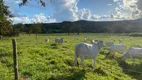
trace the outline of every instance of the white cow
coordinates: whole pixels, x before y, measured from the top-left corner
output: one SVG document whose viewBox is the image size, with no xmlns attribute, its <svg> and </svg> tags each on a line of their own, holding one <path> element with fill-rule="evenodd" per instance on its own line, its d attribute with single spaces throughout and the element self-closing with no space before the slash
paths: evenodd
<svg viewBox="0 0 142 80">
<path fill-rule="evenodd" d="M 132 40 L 132 37 L 130 37 L 130 40 Z"/>
<path fill-rule="evenodd" d="M 87 40 L 87 38 L 84 38 L 84 42 L 88 41 Z"/>
<path fill-rule="evenodd" d="M 124 41 L 121 39 L 119 39 L 119 43 L 122 43 Z"/>
<path fill-rule="evenodd" d="M 76 37 L 76 41 L 77 40 L 80 38 Z"/>
<path fill-rule="evenodd" d="M 56 38 L 55 41 L 56 44 L 62 44 L 64 41 L 64 39 L 62 38 Z"/>
<path fill-rule="evenodd" d="M 90 40 L 91 45 L 92 44 L 96 42 L 94 40 Z"/>
<path fill-rule="evenodd" d="M 45 40 L 46 43 L 49 43 L 49 39 L 47 37 Z"/>
<path fill-rule="evenodd" d="M 74 61 L 74 65 L 78 64 L 77 63 L 77 58 L 80 57 L 82 66 L 83 69 L 84 67 L 84 59 L 89 58 L 93 59 L 94 62 L 93 67 L 95 67 L 95 62 L 98 54 L 101 48 L 102 46 L 103 48 L 103 41 L 98 41 L 98 43 L 90 44 L 84 43 L 80 43 L 75 46 L 75 50 Z"/>
<path fill-rule="evenodd" d="M 123 52 L 127 51 L 127 47 L 125 45 L 121 44 L 115 44 L 110 47 L 110 52 L 114 52 L 125 53 Z"/>
<path fill-rule="evenodd" d="M 90 40 L 88 36 L 85 38 L 88 40 Z"/>
<path fill-rule="evenodd" d="M 113 39 L 113 42 L 117 41 L 115 40 L 117 39 Z"/>
<path fill-rule="evenodd" d="M 105 45 L 108 47 L 112 47 L 110 46 L 114 45 L 114 42 L 105 42 Z"/>
<path fill-rule="evenodd" d="M 130 48 L 126 51 L 128 52 L 125 52 L 121 58 L 123 60 L 130 58 L 131 58 L 134 64 L 134 58 L 142 58 L 142 48 L 136 48 L 132 47 L 134 48 Z"/>
</svg>

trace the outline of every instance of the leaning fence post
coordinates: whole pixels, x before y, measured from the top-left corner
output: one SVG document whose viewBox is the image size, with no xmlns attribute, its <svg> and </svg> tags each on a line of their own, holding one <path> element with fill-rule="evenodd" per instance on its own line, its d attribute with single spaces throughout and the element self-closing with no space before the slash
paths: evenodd
<svg viewBox="0 0 142 80">
<path fill-rule="evenodd" d="M 14 67 L 14 77 L 15 79 L 13 80 L 18 80 L 18 65 L 17 52 L 16 39 L 12 39 L 13 51 L 13 55 Z"/>
</svg>

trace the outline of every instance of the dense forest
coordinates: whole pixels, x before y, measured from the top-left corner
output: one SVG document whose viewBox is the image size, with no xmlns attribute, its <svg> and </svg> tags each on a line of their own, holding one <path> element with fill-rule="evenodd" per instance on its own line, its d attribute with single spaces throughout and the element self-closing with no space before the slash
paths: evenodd
<svg viewBox="0 0 142 80">
<path fill-rule="evenodd" d="M 40 33 L 66 33 L 70 34 L 71 33 L 75 33 L 79 34 L 80 32 L 83 33 L 125 33 L 138 32 L 142 32 L 142 22 L 141 24 L 142 19 L 138 19 L 136 20 L 132 20 L 116 21 L 96 21 L 98 22 L 94 21 L 88 21 L 82 20 L 73 22 L 67 21 L 65 21 L 61 23 L 40 23 L 41 29 Z M 24 31 L 28 33 L 30 33 L 28 32 L 32 33 L 35 31 L 31 31 L 32 27 L 34 27 L 34 26 L 39 24 L 39 23 L 37 24 L 25 24 Z"/>
<path fill-rule="evenodd" d="M 142 22 L 141 24 L 142 19 L 136 19 L 138 20 L 133 20 L 117 21 L 88 21 L 82 20 L 73 22 L 69 21 L 65 21 L 60 23 L 40 23 L 26 24 L 22 24 L 22 23 L 11 25 L 12 26 L 11 28 L 7 27 L 7 30 L 2 30 L 0 31 L 6 34 L 4 35 L 8 35 L 8 34 L 12 35 L 19 36 L 19 33 L 24 32 L 25 32 L 30 35 L 30 34 L 34 33 L 37 34 L 42 33 L 40 34 L 55 33 L 68 33 L 68 35 L 71 33 L 75 33 L 79 35 L 79 33 L 129 33 L 138 32 L 142 32 Z M 1 33 L 0 33 L 1 36 L 3 34 Z"/>
</svg>

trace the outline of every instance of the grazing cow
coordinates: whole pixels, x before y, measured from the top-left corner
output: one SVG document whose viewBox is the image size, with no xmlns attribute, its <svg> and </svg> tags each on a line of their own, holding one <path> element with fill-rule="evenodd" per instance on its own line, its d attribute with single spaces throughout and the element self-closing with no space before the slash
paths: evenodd
<svg viewBox="0 0 142 80">
<path fill-rule="evenodd" d="M 87 40 L 87 38 L 84 38 L 84 42 L 88 41 Z"/>
<path fill-rule="evenodd" d="M 105 45 L 108 47 L 112 47 L 110 46 L 114 45 L 114 42 L 105 42 Z"/>
<path fill-rule="evenodd" d="M 91 45 L 92 44 L 96 42 L 94 40 L 90 40 Z"/>
<path fill-rule="evenodd" d="M 117 41 L 115 40 L 114 38 L 113 42 Z"/>
<path fill-rule="evenodd" d="M 132 40 L 132 37 L 130 37 L 130 40 Z"/>
<path fill-rule="evenodd" d="M 89 58 L 93 59 L 94 62 L 93 67 L 95 67 L 95 62 L 98 54 L 100 50 L 103 46 L 103 41 L 98 41 L 98 43 L 90 44 L 84 43 L 80 43 L 75 46 L 75 50 L 74 61 L 74 65 L 78 64 L 77 63 L 77 58 L 80 57 L 81 61 L 82 68 L 84 68 L 84 59 Z"/>
<path fill-rule="evenodd" d="M 110 47 L 110 52 L 114 52 L 125 53 L 123 52 L 127 51 L 127 47 L 125 45 L 121 44 L 115 44 Z"/>
<path fill-rule="evenodd" d="M 88 37 L 85 38 L 88 40 L 90 40 L 90 38 Z"/>
<path fill-rule="evenodd" d="M 119 43 L 122 43 L 124 41 L 121 39 L 119 39 Z"/>
<path fill-rule="evenodd" d="M 80 38 L 76 37 L 76 41 L 77 40 Z"/>
<path fill-rule="evenodd" d="M 56 44 L 62 44 L 64 41 L 64 39 L 62 38 L 56 38 L 55 41 Z"/>
<path fill-rule="evenodd" d="M 47 37 L 45 40 L 46 43 L 49 43 L 49 39 Z"/>
<path fill-rule="evenodd" d="M 125 52 L 121 58 L 123 60 L 130 58 L 131 58 L 134 64 L 134 58 L 142 58 L 142 48 L 136 48 L 132 47 L 134 48 L 130 48 L 126 51 L 128 52 Z"/>
</svg>

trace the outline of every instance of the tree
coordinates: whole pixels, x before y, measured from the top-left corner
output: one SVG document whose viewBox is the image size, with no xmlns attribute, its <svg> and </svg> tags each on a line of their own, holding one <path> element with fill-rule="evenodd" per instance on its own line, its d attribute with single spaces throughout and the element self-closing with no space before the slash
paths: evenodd
<svg viewBox="0 0 142 80">
<path fill-rule="evenodd" d="M 5 36 L 11 36 L 12 30 L 13 30 L 12 25 L 10 21 L 3 21 L 0 26 L 0 35 Z"/>
<path fill-rule="evenodd" d="M 7 20 L 6 16 L 7 18 L 7 16 L 11 17 L 10 11 L 8 10 L 8 6 L 5 6 L 3 0 L 0 0 L 0 35 L 4 36 L 2 35 L 9 36 L 10 36 L 12 32 L 12 25 L 10 20 Z"/>
<path fill-rule="evenodd" d="M 33 24 L 33 31 L 36 35 L 36 39 L 37 38 L 37 34 L 41 32 L 41 24 L 39 23 L 35 24 Z"/>
<path fill-rule="evenodd" d="M 17 28 L 18 28 L 20 32 L 22 32 L 24 28 L 24 24 L 20 23 L 18 25 L 17 23 Z"/>
<path fill-rule="evenodd" d="M 81 31 L 81 25 L 77 24 L 75 29 L 77 34 L 78 36 Z"/>
<path fill-rule="evenodd" d="M 107 32 L 110 34 L 111 37 L 114 32 L 114 25 L 107 25 L 109 26 L 105 26 L 104 28 L 106 31 Z"/>
<path fill-rule="evenodd" d="M 23 31 L 24 27 L 25 26 L 21 23 L 17 24 L 15 24 L 13 28 L 13 31 L 14 35 L 20 36 L 19 35 L 19 33 Z"/>
<path fill-rule="evenodd" d="M 72 25 L 71 32 L 76 33 L 77 33 L 78 36 L 81 31 L 81 25 L 72 23 Z"/>
<path fill-rule="evenodd" d="M 1 22 L 6 20 L 6 17 L 4 16 L 12 16 L 10 13 L 9 9 L 8 11 L 8 6 L 5 6 L 3 0 L 0 0 L 0 20 Z"/>
<path fill-rule="evenodd" d="M 74 24 L 72 22 L 68 21 L 64 21 L 63 23 L 62 21 L 62 32 L 67 32 L 68 34 L 69 36 L 70 34 L 71 30 Z"/>
<path fill-rule="evenodd" d="M 26 31 L 28 35 L 29 33 L 29 37 L 32 32 L 33 32 L 33 28 L 32 24 L 31 24 L 27 26 Z"/>
<path fill-rule="evenodd" d="M 48 33 L 48 32 L 45 27 L 42 27 L 41 31 L 43 32 L 41 33 Z"/>
</svg>

